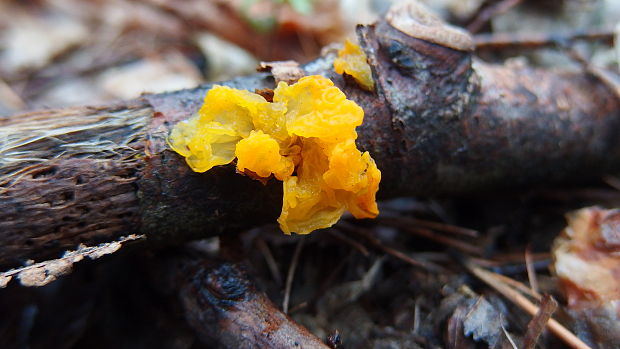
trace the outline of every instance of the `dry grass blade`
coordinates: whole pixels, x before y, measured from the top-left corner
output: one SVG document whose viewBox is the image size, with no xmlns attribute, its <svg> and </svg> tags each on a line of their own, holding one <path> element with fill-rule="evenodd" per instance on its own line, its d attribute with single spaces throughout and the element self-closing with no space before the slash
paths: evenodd
<svg viewBox="0 0 620 349">
<path fill-rule="evenodd" d="M 338 239 L 350 245 L 362 254 L 363 256 L 368 257 L 370 254 L 367 248 L 360 243 L 352 239 L 338 231 L 334 229 L 330 229 L 329 228 L 328 233 Z"/>
<path fill-rule="evenodd" d="M 516 344 L 508 332 L 503 325 L 501 328 L 503 332 L 510 344 L 513 349 L 517 349 L 518 348 Z"/>
<path fill-rule="evenodd" d="M 297 267 L 305 239 L 306 238 L 301 238 L 297 244 L 292 259 L 291 263 L 288 270 L 285 288 L 283 303 L 282 308 L 284 313 L 287 314 L 289 305 L 290 295 L 295 272 L 296 268 Z"/>
<path fill-rule="evenodd" d="M 261 252 L 264 257 L 270 272 L 274 280 L 278 286 L 282 285 L 282 280 L 277 263 L 269 247 L 263 238 L 257 238 L 256 241 L 256 246 Z"/>
<path fill-rule="evenodd" d="M 542 295 L 518 281 L 501 274 L 493 274 L 495 278 L 505 283 L 515 289 L 519 291 L 523 294 L 527 295 L 536 300 L 539 301 L 542 299 Z"/>
<path fill-rule="evenodd" d="M 535 294 L 539 294 L 539 290 L 538 283 L 536 275 L 536 273 L 533 261 L 533 257 L 530 250 L 529 246 L 528 246 L 525 251 L 525 258 L 527 274 L 531 289 Z"/>
<path fill-rule="evenodd" d="M 507 252 L 492 259 L 487 259 L 474 257 L 470 257 L 470 261 L 483 268 L 492 268 L 496 270 L 519 270 L 525 272 L 527 271 L 527 266 L 523 253 L 517 253 Z M 534 269 L 547 268 L 551 260 L 551 256 L 550 253 L 531 253 L 532 262 L 532 266 Z"/>
</svg>

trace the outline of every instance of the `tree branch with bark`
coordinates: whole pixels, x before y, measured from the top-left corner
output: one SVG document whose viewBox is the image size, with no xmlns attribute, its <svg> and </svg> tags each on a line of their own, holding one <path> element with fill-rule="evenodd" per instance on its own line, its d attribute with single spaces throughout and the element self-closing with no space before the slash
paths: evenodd
<svg viewBox="0 0 620 349">
<path fill-rule="evenodd" d="M 329 78 L 365 111 L 365 122 L 358 129 L 358 148 L 371 153 L 383 175 L 379 196 L 383 199 L 407 195 L 424 196 L 461 194 L 559 182 L 588 180 L 618 169 L 620 153 L 620 102 L 613 90 L 586 72 L 562 72 L 524 67 L 488 64 L 474 58 L 472 37 L 434 19 L 417 8 L 407 5 L 392 9 L 388 16 L 373 25 L 357 27 L 358 39 L 369 61 L 377 89 L 371 93 L 359 88 L 353 80 L 332 71 L 334 52 L 329 52 L 302 67 L 306 75 L 320 74 Z M 174 124 L 196 113 L 210 84 L 193 89 L 150 95 L 108 106 L 45 110 L 7 117 L 0 121 L 0 267 L 15 267 L 30 259 L 54 258 L 80 244 L 93 245 L 114 240 L 133 233 L 146 234 L 148 242 L 168 244 L 243 230 L 264 223 L 275 221 L 281 204 L 282 184 L 271 181 L 265 185 L 235 173 L 234 166 L 223 166 L 204 173 L 193 173 L 180 156 L 170 150 L 165 140 Z M 220 84 L 251 91 L 276 87 L 271 73 L 260 73 Z"/>
</svg>

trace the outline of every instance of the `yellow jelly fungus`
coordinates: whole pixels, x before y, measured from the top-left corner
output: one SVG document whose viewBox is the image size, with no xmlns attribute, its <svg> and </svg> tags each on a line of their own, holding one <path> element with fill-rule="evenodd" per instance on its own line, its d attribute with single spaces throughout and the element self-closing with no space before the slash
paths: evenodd
<svg viewBox="0 0 620 349">
<path fill-rule="evenodd" d="M 338 53 L 338 57 L 333 61 L 334 70 L 339 74 L 345 73 L 353 77 L 358 84 L 363 88 L 369 91 L 374 91 L 374 81 L 372 77 L 371 69 L 368 63 L 366 55 L 358 45 L 346 39 L 344 47 Z"/>
<path fill-rule="evenodd" d="M 332 226 L 347 209 L 357 218 L 374 218 L 378 213 L 375 197 L 382 175 L 368 152 L 361 153 L 354 144 L 357 135 L 355 128 L 363 122 L 363 111 L 358 105 L 351 101 L 330 80 L 320 76 L 308 76 L 291 85 L 281 81 L 274 91 L 273 104 L 256 94 L 221 86 L 214 86 L 206 95 L 204 104 L 196 116 L 177 124 L 173 129 L 168 140 L 171 148 L 186 158 L 187 163 L 194 171 L 203 172 L 215 166 L 230 163 L 237 157 L 237 171 L 244 173 L 249 171 L 260 179 L 266 179 L 272 176 L 283 181 L 284 194 L 281 214 L 278 221 L 282 230 L 288 234 L 292 232 L 307 234 L 314 230 Z"/>
<path fill-rule="evenodd" d="M 253 120 L 255 115 L 267 114 L 271 104 L 260 96 L 245 90 L 238 90 L 223 86 L 215 86 L 207 92 L 203 105 L 197 115 L 188 120 L 178 123 L 173 129 L 169 139 L 169 143 L 172 149 L 185 157 L 189 166 L 196 172 L 204 172 L 215 166 L 230 163 L 235 157 L 235 146 L 243 138 L 247 137 L 254 128 Z"/>
<path fill-rule="evenodd" d="M 248 137 L 241 140 L 237 143 L 235 153 L 237 159 L 237 169 L 242 173 L 246 169 L 253 172 L 260 177 L 268 177 L 272 174 L 280 180 L 290 177 L 294 169 L 293 157 L 281 156 L 279 143 L 269 135 L 260 130 L 257 131 L 252 131 Z"/>
</svg>

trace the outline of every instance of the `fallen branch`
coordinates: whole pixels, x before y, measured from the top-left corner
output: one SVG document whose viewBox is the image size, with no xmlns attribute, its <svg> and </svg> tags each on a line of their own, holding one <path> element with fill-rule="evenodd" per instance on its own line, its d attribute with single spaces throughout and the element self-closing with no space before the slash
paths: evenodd
<svg viewBox="0 0 620 349">
<path fill-rule="evenodd" d="M 534 349 L 540 336 L 543 332 L 547 323 L 558 306 L 558 302 L 549 295 L 544 295 L 541 302 L 540 307 L 537 313 L 528 324 L 527 332 L 524 337 L 523 349 Z"/>
<path fill-rule="evenodd" d="M 351 80 L 336 74 L 332 69 L 333 53 L 328 53 L 303 67 L 306 75 L 320 74 L 328 77 L 366 112 L 364 124 L 359 128 L 358 147 L 371 152 L 383 174 L 379 195 L 384 198 L 406 195 L 445 195 L 562 181 L 580 181 L 601 176 L 620 167 L 620 101 L 606 85 L 584 72 L 557 72 L 530 68 L 489 65 L 473 59 L 474 42 L 468 35 L 442 23 L 417 8 L 405 4 L 374 25 L 357 28 L 359 41 L 368 57 L 376 84 L 376 92 L 365 92 Z M 112 106 L 75 108 L 28 113 L 0 119 L 0 266 L 17 266 L 25 260 L 55 257 L 81 243 L 93 245 L 134 233 L 146 234 L 149 241 L 168 244 L 235 231 L 275 220 L 281 204 L 282 184 L 271 181 L 266 185 L 234 173 L 234 165 L 216 168 L 202 174 L 192 172 L 181 157 L 168 149 L 165 139 L 174 123 L 194 115 L 211 84 L 194 89 L 147 96 Z M 222 83 L 229 86 L 251 90 L 275 87 L 273 77 L 267 72 Z"/>
<path fill-rule="evenodd" d="M 173 283 L 179 295 L 186 319 L 203 343 L 215 345 L 219 348 L 329 348 L 306 329 L 295 322 L 275 306 L 263 293 L 259 292 L 249 280 L 243 267 L 237 264 L 206 259 L 201 262 L 184 266 L 176 271 L 177 278 Z M 179 261 L 170 264 L 183 265 Z"/>
</svg>

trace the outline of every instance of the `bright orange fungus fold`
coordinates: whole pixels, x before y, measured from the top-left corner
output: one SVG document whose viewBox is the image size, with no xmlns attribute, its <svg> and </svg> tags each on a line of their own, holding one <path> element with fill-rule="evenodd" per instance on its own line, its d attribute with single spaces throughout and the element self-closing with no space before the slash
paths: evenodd
<svg viewBox="0 0 620 349">
<path fill-rule="evenodd" d="M 343 49 L 339 50 L 338 57 L 333 61 L 334 70 L 339 74 L 345 73 L 353 77 L 356 82 L 363 88 L 369 91 L 374 91 L 374 80 L 373 80 L 370 66 L 367 61 L 367 57 L 360 46 L 346 39 Z"/>
<path fill-rule="evenodd" d="M 318 229 L 332 226 L 347 209 L 357 218 L 375 218 L 378 212 L 375 196 L 380 182 L 381 174 L 369 153 L 358 151 L 355 142 L 357 135 L 355 128 L 363 122 L 363 111 L 355 102 L 348 100 L 342 91 L 333 85 L 332 81 L 321 76 L 306 76 L 291 86 L 281 81 L 274 91 L 273 103 L 268 102 L 260 95 L 247 91 L 216 85 L 208 91 L 203 105 L 196 116 L 176 124 L 168 139 L 171 148 L 186 158 L 188 164 L 195 172 L 204 172 L 215 166 L 227 164 L 237 158 L 237 169 L 241 172 L 250 171 L 259 177 L 266 178 L 272 176 L 283 181 L 284 193 L 281 215 L 278 219 L 281 229 L 288 234 L 292 232 L 306 234 Z"/>
</svg>

